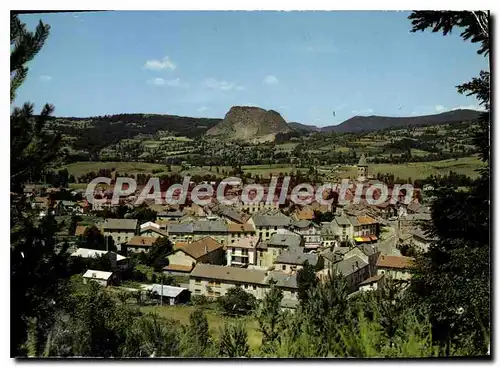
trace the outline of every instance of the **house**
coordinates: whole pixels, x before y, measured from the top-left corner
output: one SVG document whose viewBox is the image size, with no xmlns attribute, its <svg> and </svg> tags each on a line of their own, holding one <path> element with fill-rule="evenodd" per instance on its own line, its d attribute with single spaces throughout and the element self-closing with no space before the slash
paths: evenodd
<svg viewBox="0 0 500 368">
<path fill-rule="evenodd" d="M 138 222 L 136 219 L 106 219 L 102 225 L 102 231 L 105 236 L 111 236 L 116 244 L 120 244 L 128 242 L 132 237 L 136 235 Z"/>
<path fill-rule="evenodd" d="M 408 231 L 411 236 L 410 243 L 421 252 L 427 252 L 429 248 L 430 245 L 437 240 L 437 238 L 433 236 L 428 234 L 419 227 L 418 227 Z"/>
<path fill-rule="evenodd" d="M 246 266 L 250 264 L 255 266 L 257 259 L 257 252 L 256 247 L 260 239 L 256 236 L 246 236 L 248 237 L 239 238 L 226 245 L 226 265 L 239 267 Z"/>
<path fill-rule="evenodd" d="M 233 243 L 237 240 L 243 238 L 254 237 L 256 233 L 253 221 L 248 222 L 243 224 L 231 223 L 227 225 L 228 239 L 227 244 Z"/>
<path fill-rule="evenodd" d="M 150 285 L 144 285 L 143 288 L 152 292 L 153 292 L 154 298 L 163 299 L 163 304 L 168 305 L 175 305 L 187 302 L 189 299 L 189 290 L 186 288 L 167 285 L 155 284 Z"/>
<path fill-rule="evenodd" d="M 414 258 L 410 257 L 385 255 L 381 254 L 378 259 L 377 264 L 377 270 L 378 274 L 383 274 L 391 277 L 396 280 L 409 280 L 412 276 L 412 271 Z"/>
<path fill-rule="evenodd" d="M 268 291 L 272 281 L 283 293 L 283 300 L 297 299 L 297 292 L 298 288 L 296 279 L 296 275 L 290 275 L 279 272 L 272 272 L 256 269 L 249 269 L 233 267 L 227 267 L 200 263 L 195 266 L 190 276 L 189 289 L 193 295 L 204 295 L 210 297 L 215 297 L 224 296 L 229 289 L 233 287 L 240 287 L 245 291 L 253 295 L 258 299 L 263 299 Z"/>
<path fill-rule="evenodd" d="M 305 220 L 310 221 L 308 220 L 313 220 L 315 216 L 314 213 L 313 209 L 309 206 L 304 206 L 304 207 L 296 209 L 292 215 L 292 217 L 297 221 L 301 221 Z"/>
<path fill-rule="evenodd" d="M 98 250 L 85 248 L 79 248 L 69 256 L 74 257 L 79 257 L 88 259 L 89 258 L 98 258 L 103 256 L 107 256 L 110 260 L 111 266 L 113 269 L 120 265 L 125 267 L 126 263 L 127 257 L 121 255 L 111 251 Z"/>
<path fill-rule="evenodd" d="M 252 217 L 256 230 L 257 235 L 264 240 L 269 240 L 273 234 L 277 232 L 279 228 L 280 229 L 287 229 L 291 224 L 291 219 L 284 215 L 263 215 L 257 214 Z"/>
<path fill-rule="evenodd" d="M 144 237 L 151 237 L 155 238 L 162 237 L 167 237 L 168 235 L 167 231 L 162 230 L 159 225 L 156 224 L 143 227 L 141 225 L 140 231 L 140 235 Z"/>
<path fill-rule="evenodd" d="M 190 274 L 189 289 L 193 295 L 204 295 L 210 297 L 215 297 L 224 296 L 229 289 L 233 287 L 239 286 L 247 292 L 253 295 L 258 299 L 263 299 L 266 287 L 266 279 L 268 272 L 263 270 L 239 268 L 235 267 L 226 267 L 222 266 L 198 263 Z"/>
<path fill-rule="evenodd" d="M 211 237 L 205 237 L 179 248 L 176 248 L 168 257 L 168 266 L 163 268 L 164 272 L 180 274 L 190 273 L 197 263 L 206 263 L 218 265 L 224 264 L 224 246 Z"/>
<path fill-rule="evenodd" d="M 218 242 L 224 245 L 227 243 L 228 231 L 228 226 L 225 222 L 220 220 L 210 221 L 205 221 L 201 220 L 193 223 L 193 240 L 197 240 L 209 236 L 213 238 Z"/>
<path fill-rule="evenodd" d="M 347 216 L 343 215 L 341 216 L 335 217 L 332 223 L 333 232 L 340 241 L 346 241 L 353 238 L 354 231 L 353 230 L 353 226 L 351 222 Z"/>
<path fill-rule="evenodd" d="M 219 204 L 221 205 L 216 206 L 211 209 L 212 213 L 216 213 L 217 214 L 231 224 L 244 224 L 249 220 L 250 216 L 247 214 L 240 212 L 235 209 L 231 207 Z"/>
<path fill-rule="evenodd" d="M 281 289 L 283 293 L 283 300 L 286 300 L 285 304 L 290 305 L 290 301 L 298 301 L 298 288 L 296 274 L 291 274 L 285 273 L 278 271 L 269 271 L 264 281 L 267 289 L 272 281 L 277 288 Z M 266 292 L 265 288 L 263 292 Z"/>
<path fill-rule="evenodd" d="M 326 251 L 321 253 L 321 257 L 323 258 L 323 264 L 324 268 L 329 269 L 336 263 L 341 261 L 344 259 L 344 255 L 336 251 Z"/>
<path fill-rule="evenodd" d="M 291 225 L 291 229 L 298 234 L 301 235 L 304 240 L 304 247 L 310 249 L 315 249 L 319 248 L 322 244 L 321 228 L 318 225 L 311 221 L 305 220 L 301 220 L 297 221 L 293 221 Z"/>
<path fill-rule="evenodd" d="M 354 216 L 342 215 L 334 219 L 333 224 L 334 231 L 340 241 L 346 241 L 353 240 L 357 243 L 363 243 L 376 241 L 378 238 L 378 221 L 369 216 Z"/>
<path fill-rule="evenodd" d="M 343 254 L 343 260 L 354 256 L 358 256 L 360 258 L 365 262 L 369 264 L 368 278 L 377 274 L 377 263 L 380 253 L 375 245 L 369 244 L 364 244 L 362 245 L 358 245 L 349 249 L 348 251 Z"/>
<path fill-rule="evenodd" d="M 178 241 L 185 242 L 190 242 L 193 240 L 194 232 L 193 223 L 172 223 L 167 225 L 167 233 L 169 238 L 174 244 Z"/>
<path fill-rule="evenodd" d="M 318 262 L 318 256 L 315 254 L 307 254 L 302 252 L 302 249 L 298 248 L 294 248 L 284 251 L 278 255 L 275 261 L 275 270 L 278 270 L 284 273 L 294 274 L 303 268 L 304 261 L 307 261 L 311 266 L 316 266 Z"/>
<path fill-rule="evenodd" d="M 378 237 L 378 221 L 371 217 L 366 215 L 364 216 L 357 216 L 356 218 L 358 225 L 354 227 L 354 236 L 355 234 L 354 240 L 358 243 L 364 243 L 368 242 L 377 241 Z"/>
<path fill-rule="evenodd" d="M 272 267 L 277 257 L 285 250 L 290 249 L 297 248 L 301 247 L 302 243 L 302 239 L 300 235 L 294 234 L 282 234 L 276 233 L 268 240 L 263 240 L 261 238 L 257 246 L 257 265 L 263 267 Z"/>
<path fill-rule="evenodd" d="M 88 270 L 84 273 L 83 277 L 83 281 L 86 285 L 90 279 L 105 287 L 111 285 L 113 273 L 111 272 L 102 271 L 94 270 Z"/>
<path fill-rule="evenodd" d="M 377 274 L 363 281 L 359 284 L 359 290 L 362 291 L 373 291 L 383 287 L 384 278 L 384 274 Z"/>
<path fill-rule="evenodd" d="M 335 220 L 331 221 L 333 222 L 322 222 L 320 226 L 321 247 L 324 248 L 332 248 L 336 247 L 338 243 L 337 239 L 338 239 L 336 232 L 334 228 L 333 223 Z"/>
<path fill-rule="evenodd" d="M 150 249 L 153 245 L 156 240 L 156 238 L 148 236 L 133 236 L 126 244 L 127 253 L 128 252 L 136 253 L 143 252 L 149 252 Z"/>
<path fill-rule="evenodd" d="M 158 212 L 157 215 L 157 219 L 160 220 L 178 220 L 184 216 L 183 212 L 179 210 L 176 210 L 172 211 L 166 211 Z"/>
<path fill-rule="evenodd" d="M 331 269 L 324 269 L 318 272 L 317 275 L 320 280 L 325 280 L 328 276 L 331 271 L 332 270 L 339 273 L 345 277 L 349 291 L 356 291 L 360 283 L 365 280 L 369 277 L 369 264 L 362 259 L 358 256 L 354 256 L 343 260 L 334 264 Z"/>
</svg>

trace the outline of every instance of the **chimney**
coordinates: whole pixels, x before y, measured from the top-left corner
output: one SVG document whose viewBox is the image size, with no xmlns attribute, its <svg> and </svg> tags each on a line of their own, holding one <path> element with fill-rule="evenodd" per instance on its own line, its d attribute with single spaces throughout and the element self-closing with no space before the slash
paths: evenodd
<svg viewBox="0 0 500 368">
<path fill-rule="evenodd" d="M 356 261 L 356 268 L 359 268 L 358 261 Z"/>
</svg>

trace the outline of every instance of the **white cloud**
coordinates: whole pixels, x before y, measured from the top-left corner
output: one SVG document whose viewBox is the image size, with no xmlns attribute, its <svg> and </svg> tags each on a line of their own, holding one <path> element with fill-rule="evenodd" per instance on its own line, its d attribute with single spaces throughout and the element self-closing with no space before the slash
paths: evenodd
<svg viewBox="0 0 500 368">
<path fill-rule="evenodd" d="M 278 107 L 281 109 L 286 109 L 289 107 L 285 105 L 282 105 Z"/>
<path fill-rule="evenodd" d="M 175 78 L 177 79 L 168 80 L 164 82 L 169 86 L 174 87 L 186 88 L 189 88 L 189 84 L 180 80 L 180 78 Z"/>
<path fill-rule="evenodd" d="M 269 75 L 265 77 L 263 81 L 263 84 L 270 85 L 275 85 L 279 84 L 279 80 L 273 75 Z"/>
<path fill-rule="evenodd" d="M 162 78 L 158 78 L 160 77 L 156 78 L 155 78 L 151 80 L 148 80 L 148 84 L 151 84 L 159 86 L 164 85 L 165 85 L 165 80 Z"/>
<path fill-rule="evenodd" d="M 41 75 L 40 78 L 41 81 L 44 82 L 48 82 L 52 80 L 52 76 L 46 75 Z"/>
<path fill-rule="evenodd" d="M 167 69 L 168 70 L 174 70 L 178 67 L 173 63 L 168 56 L 165 56 L 162 60 L 152 59 L 151 60 L 147 60 L 144 66 L 146 68 L 152 70 L 157 70 L 155 71 Z"/>
<path fill-rule="evenodd" d="M 217 90 L 225 91 L 229 91 L 235 89 L 240 91 L 245 89 L 245 87 L 243 86 L 238 85 L 234 82 L 220 81 L 214 78 L 207 78 L 204 82 L 204 86 L 207 88 Z"/>
<path fill-rule="evenodd" d="M 202 106 L 198 108 L 197 111 L 199 112 L 203 112 L 209 109 L 208 108 L 207 106 Z"/>
<path fill-rule="evenodd" d="M 447 109 L 443 106 L 441 105 L 437 105 L 436 104 L 435 109 L 437 112 L 442 112 L 446 110 Z"/>
</svg>

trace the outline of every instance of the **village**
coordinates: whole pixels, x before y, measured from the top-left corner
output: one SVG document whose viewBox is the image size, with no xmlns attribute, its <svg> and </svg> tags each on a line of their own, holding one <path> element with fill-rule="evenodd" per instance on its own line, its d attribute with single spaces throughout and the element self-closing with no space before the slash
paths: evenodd
<svg viewBox="0 0 500 368">
<path fill-rule="evenodd" d="M 230 288 L 239 287 L 259 299 L 263 298 L 272 282 L 284 292 L 282 307 L 293 310 L 298 305 L 297 292 L 297 274 L 306 262 L 315 268 L 318 279 L 324 279 L 331 271 L 339 273 L 345 278 L 351 295 L 380 288 L 388 277 L 405 283 L 412 277 L 412 257 L 403 255 L 402 251 L 425 252 L 432 240 L 421 227 L 430 217 L 429 209 L 418 198 L 423 194 L 419 191 L 407 205 L 402 199 L 395 204 L 388 200 L 378 205 L 370 205 L 363 197 L 359 203 L 335 203 L 326 205 L 315 202 L 305 206 L 287 203 L 283 206 L 276 201 L 253 203 L 238 202 L 232 207 L 213 200 L 206 207 L 193 203 L 182 206 L 147 203 L 143 205 L 156 213 L 156 221 L 141 221 L 129 218 L 95 218 L 94 225 L 77 225 L 73 234 L 69 238 L 71 257 L 94 258 L 109 256 L 111 268 L 104 270 L 86 269 L 82 274 L 83 281 L 93 280 L 104 286 L 119 286 L 124 281 L 122 275 L 129 267 L 129 258 L 140 253 L 147 254 L 159 238 L 166 238 L 172 243 L 172 251 L 166 256 L 161 270 L 164 274 L 180 281 L 177 286 L 154 283 L 141 284 L 142 290 L 154 290 L 158 299 L 168 304 L 185 303 L 192 296 L 202 296 L 212 299 L 224 296 Z M 120 205 L 129 205 L 138 193 L 120 198 L 120 203 L 113 206 L 109 200 L 93 205 L 86 200 L 50 200 L 50 196 L 59 189 L 28 184 L 24 191 L 41 218 L 50 211 L 57 216 L 77 215 L 85 218 L 101 212 L 104 206 L 109 212 Z M 89 226 L 95 226 L 105 238 L 115 245 L 115 251 L 83 248 L 81 240 Z M 378 182 L 370 176 L 366 159 L 363 154 L 358 164 L 356 183 L 368 187 Z M 318 214 L 331 214 L 331 221 L 314 221 Z M 346 197 L 355 195 L 349 192 Z"/>
</svg>

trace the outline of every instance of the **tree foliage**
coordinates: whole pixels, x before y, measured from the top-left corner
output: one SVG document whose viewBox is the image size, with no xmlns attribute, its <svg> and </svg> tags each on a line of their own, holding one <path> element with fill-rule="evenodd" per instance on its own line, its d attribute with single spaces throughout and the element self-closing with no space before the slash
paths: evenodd
<svg viewBox="0 0 500 368">
<path fill-rule="evenodd" d="M 224 296 L 219 297 L 217 301 L 220 308 L 223 313 L 230 316 L 247 315 L 251 313 L 255 310 L 256 304 L 256 298 L 251 294 L 246 292 L 240 287 L 233 287 L 228 290 Z"/>
</svg>

